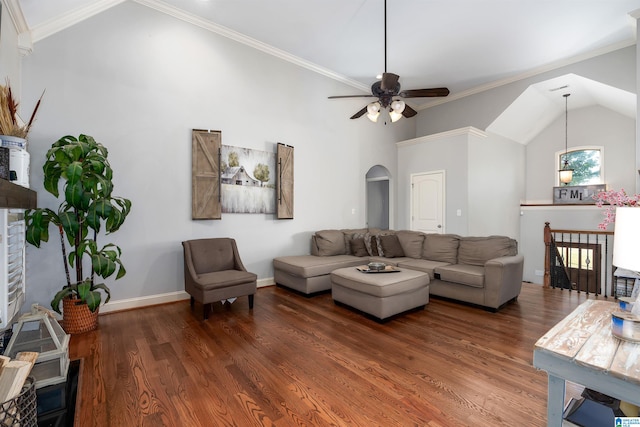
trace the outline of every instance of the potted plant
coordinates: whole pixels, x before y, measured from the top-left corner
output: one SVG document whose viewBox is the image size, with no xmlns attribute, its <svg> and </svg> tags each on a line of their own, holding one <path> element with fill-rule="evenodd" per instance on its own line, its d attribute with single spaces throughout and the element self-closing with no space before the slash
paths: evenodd
<svg viewBox="0 0 640 427">
<path fill-rule="evenodd" d="M 55 295 L 51 302 L 52 308 L 60 314 L 60 302 L 63 302 L 63 325 L 69 334 L 95 329 L 102 290 L 106 295 L 105 304 L 110 298 L 110 289 L 103 283 L 96 283 L 96 276 L 106 278 L 114 274 L 118 280 L 127 273 L 121 260 L 121 249 L 111 242 L 99 248 L 97 240 L 104 224 L 105 235 L 117 231 L 124 222 L 131 209 L 131 200 L 113 196 L 113 172 L 107 158 L 108 150 L 88 134 L 77 137 L 65 136 L 54 143 L 47 153 L 43 168 L 45 189 L 56 197 L 60 197 L 59 184 L 62 179 L 62 199 L 57 212 L 46 208 L 28 210 L 25 215 L 26 227 L 26 241 L 39 248 L 42 241 L 48 241 L 50 224 L 54 224 L 59 230 L 63 262 L 66 274 L 66 284 Z M 78 308 L 87 324 L 77 325 L 68 316 Z M 75 270 L 74 281 L 71 277 L 70 269 Z M 90 268 L 90 273 L 85 277 L 85 267 Z M 66 239 L 71 249 L 67 254 Z"/>
</svg>

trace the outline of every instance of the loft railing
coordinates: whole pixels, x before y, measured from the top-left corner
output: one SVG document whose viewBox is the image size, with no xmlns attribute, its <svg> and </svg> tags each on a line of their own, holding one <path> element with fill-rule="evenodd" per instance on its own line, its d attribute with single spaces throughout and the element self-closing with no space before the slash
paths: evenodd
<svg viewBox="0 0 640 427">
<path fill-rule="evenodd" d="M 621 296 L 621 290 L 617 279 L 614 274 L 615 269 L 612 265 L 613 232 L 607 231 L 593 231 L 552 229 L 547 221 L 544 228 L 545 258 L 544 287 L 567 289 L 573 291 L 592 293 L 604 296 Z M 624 287 L 632 287 L 625 280 Z"/>
</svg>

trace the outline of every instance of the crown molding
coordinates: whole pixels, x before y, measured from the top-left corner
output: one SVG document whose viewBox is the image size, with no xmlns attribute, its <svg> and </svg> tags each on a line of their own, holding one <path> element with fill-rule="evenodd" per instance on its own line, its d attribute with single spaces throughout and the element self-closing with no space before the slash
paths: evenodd
<svg viewBox="0 0 640 427">
<path fill-rule="evenodd" d="M 434 134 L 403 141 L 396 142 L 396 147 L 403 147 L 425 143 L 436 140 L 441 140 L 445 138 L 449 138 L 459 136 L 473 136 L 485 138 L 489 136 L 486 132 L 471 126 L 455 129 Z"/>
<path fill-rule="evenodd" d="M 568 58 L 550 63 L 546 65 L 517 75 L 478 86 L 462 92 L 456 93 L 445 98 L 441 98 L 420 106 L 416 110 L 421 111 L 432 107 L 450 102 L 493 89 L 538 75 L 547 72 L 567 66 L 627 47 L 632 46 L 636 44 L 636 38 L 629 39 L 588 52 Z"/>
<path fill-rule="evenodd" d="M 16 30 L 17 34 L 20 34 L 25 32 L 29 32 L 29 28 L 25 18 L 18 0 L 3 0 L 3 2 Z"/>
<path fill-rule="evenodd" d="M 25 56 L 29 54 L 33 51 L 33 47 L 32 36 L 18 0 L 4 0 L 4 4 L 18 35 L 17 41 L 18 45 L 18 49 L 21 55 Z"/>
<path fill-rule="evenodd" d="M 187 12 L 159 0 L 133 0 L 135 2 L 188 23 L 220 35 L 286 61 L 320 74 L 366 92 L 369 93 L 370 89 L 368 86 L 328 69 L 279 49 L 255 39 Z"/>
<path fill-rule="evenodd" d="M 31 32 L 33 42 L 37 42 L 56 33 L 72 26 L 84 20 L 102 12 L 127 0 L 99 0 L 85 6 L 75 9 L 60 16 L 46 21 L 33 27 Z"/>
</svg>

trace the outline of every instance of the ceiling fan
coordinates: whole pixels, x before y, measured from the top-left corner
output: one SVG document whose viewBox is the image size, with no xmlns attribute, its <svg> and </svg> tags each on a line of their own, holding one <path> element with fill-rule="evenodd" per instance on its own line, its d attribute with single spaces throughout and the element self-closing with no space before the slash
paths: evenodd
<svg viewBox="0 0 640 427">
<path fill-rule="evenodd" d="M 389 112 L 392 122 L 399 120 L 402 116 L 409 118 L 414 116 L 418 113 L 403 101 L 397 98 L 443 97 L 449 95 L 449 89 L 445 87 L 437 88 L 406 90 L 401 90 L 401 86 L 399 82 L 399 75 L 387 72 L 387 9 L 385 0 L 384 3 L 384 71 L 381 80 L 374 82 L 371 87 L 371 95 L 353 95 L 331 96 L 327 98 L 331 99 L 363 97 L 374 97 L 379 99 L 370 103 L 349 118 L 352 119 L 358 119 L 366 113 L 369 119 L 376 122 L 381 110 L 389 107 Z"/>
</svg>

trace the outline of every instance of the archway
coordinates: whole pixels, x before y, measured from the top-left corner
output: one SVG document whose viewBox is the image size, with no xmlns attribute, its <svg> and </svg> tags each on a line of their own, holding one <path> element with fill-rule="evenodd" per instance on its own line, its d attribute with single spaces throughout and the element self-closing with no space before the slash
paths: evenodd
<svg viewBox="0 0 640 427">
<path fill-rule="evenodd" d="M 379 165 L 375 165 L 369 169 L 366 175 L 366 219 L 367 227 L 385 229 L 389 229 L 391 220 L 390 203 L 390 174 L 386 167 Z"/>
</svg>

